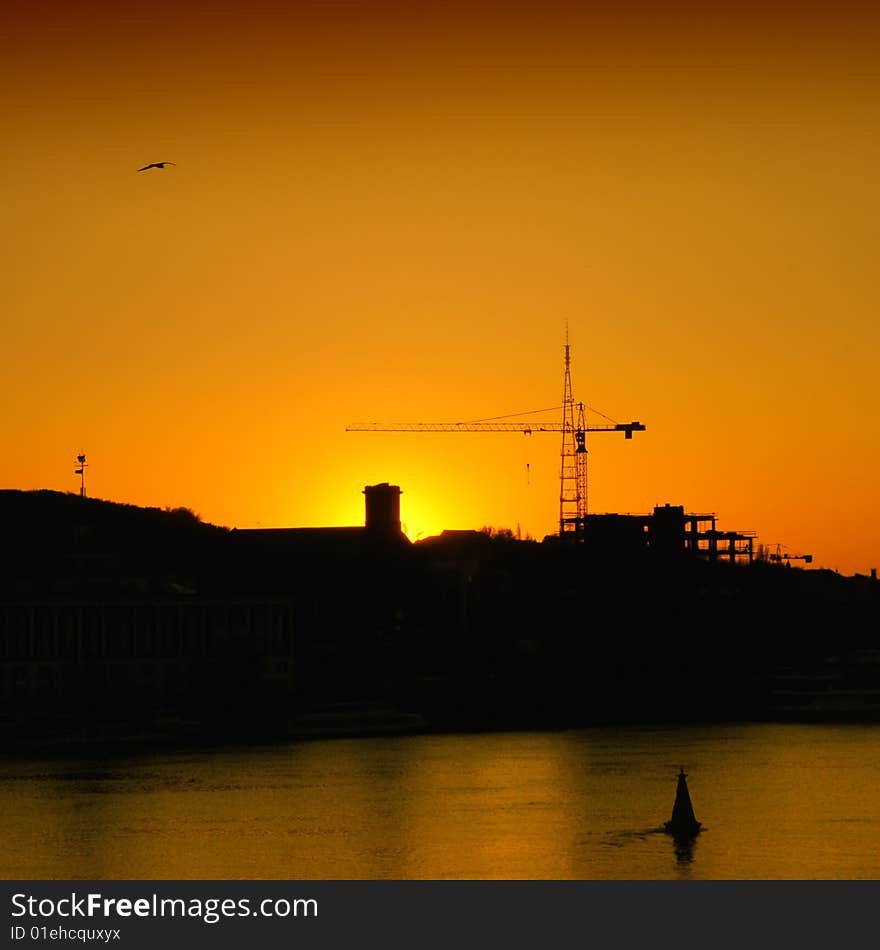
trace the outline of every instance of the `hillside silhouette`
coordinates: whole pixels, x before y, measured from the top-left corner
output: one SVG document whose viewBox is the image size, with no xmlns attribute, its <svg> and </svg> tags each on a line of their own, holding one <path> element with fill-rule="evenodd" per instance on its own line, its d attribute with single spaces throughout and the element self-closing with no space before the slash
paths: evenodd
<svg viewBox="0 0 880 950">
<path fill-rule="evenodd" d="M 204 572 L 229 530 L 202 522 L 191 509 L 142 507 L 47 490 L 28 491 L 0 490 L 0 515 L 9 542 L 0 555 L 0 589 L 8 590 L 17 583 L 16 589 L 44 593 L 124 588 L 128 584 L 141 591 L 192 586 L 200 572 Z"/>
</svg>

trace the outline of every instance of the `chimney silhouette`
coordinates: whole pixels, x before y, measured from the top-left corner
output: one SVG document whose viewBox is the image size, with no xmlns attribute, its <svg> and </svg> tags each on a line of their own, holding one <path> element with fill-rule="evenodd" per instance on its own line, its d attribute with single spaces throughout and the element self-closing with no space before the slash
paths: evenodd
<svg viewBox="0 0 880 950">
<path fill-rule="evenodd" d="M 376 535 L 387 536 L 397 536 L 401 534 L 400 513 L 400 503 L 399 499 L 401 492 L 399 487 L 385 482 L 364 488 L 366 514 L 365 515 L 365 524 L 367 531 Z"/>
</svg>

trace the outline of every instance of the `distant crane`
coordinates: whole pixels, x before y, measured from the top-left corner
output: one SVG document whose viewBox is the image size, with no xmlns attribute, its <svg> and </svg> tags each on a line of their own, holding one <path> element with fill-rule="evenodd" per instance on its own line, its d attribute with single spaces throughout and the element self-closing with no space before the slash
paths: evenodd
<svg viewBox="0 0 880 950">
<path fill-rule="evenodd" d="M 776 551 L 768 554 L 768 561 L 776 563 L 789 563 L 796 560 L 801 560 L 807 563 L 812 563 L 813 558 L 812 554 L 792 554 L 782 551 L 782 544 L 776 544 Z"/>
<path fill-rule="evenodd" d="M 582 541 L 587 512 L 587 459 L 586 432 L 623 432 L 625 439 L 631 439 L 633 431 L 644 431 L 646 427 L 639 422 L 617 423 L 609 419 L 609 425 L 586 425 L 585 420 L 586 405 L 582 402 L 575 402 L 572 395 L 570 346 L 567 329 L 564 347 L 564 372 L 563 405 L 552 409 L 562 409 L 562 422 L 548 422 L 502 421 L 517 416 L 531 415 L 552 410 L 536 410 L 468 422 L 444 423 L 351 423 L 344 431 L 354 432 L 519 432 L 528 435 L 538 432 L 554 432 L 562 434 L 559 507 L 559 536 Z"/>
</svg>

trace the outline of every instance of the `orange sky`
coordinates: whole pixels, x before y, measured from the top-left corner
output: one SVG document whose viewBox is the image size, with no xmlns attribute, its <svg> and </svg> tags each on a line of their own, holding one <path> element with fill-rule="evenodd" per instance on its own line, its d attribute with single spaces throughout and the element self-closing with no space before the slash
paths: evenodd
<svg viewBox="0 0 880 950">
<path fill-rule="evenodd" d="M 78 491 L 74 457 L 87 452 L 89 494 L 144 505 L 191 507 L 207 520 L 232 526 L 360 523 L 363 485 L 388 480 L 402 485 L 402 517 L 412 538 L 450 527 L 508 526 L 541 537 L 557 526 L 559 444 L 556 436 L 345 434 L 345 423 L 362 420 L 453 421 L 556 405 L 561 401 L 563 333 L 570 324 L 575 396 L 620 421 L 639 419 L 649 427 L 630 442 L 606 433 L 590 438 L 590 510 L 642 512 L 665 502 L 718 513 L 720 528 L 748 530 L 846 574 L 880 567 L 877 280 L 880 77 L 877 16 L 867 5 L 699 4 L 426 3 L 26 2 L 8 4 L 0 35 L 4 148 L 1 157 L 5 486 Z M 177 167 L 137 174 L 138 166 L 163 159 Z"/>
</svg>

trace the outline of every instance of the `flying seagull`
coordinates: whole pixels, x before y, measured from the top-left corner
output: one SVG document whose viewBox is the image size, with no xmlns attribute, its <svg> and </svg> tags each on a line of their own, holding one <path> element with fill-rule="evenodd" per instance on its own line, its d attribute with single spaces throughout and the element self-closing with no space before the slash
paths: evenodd
<svg viewBox="0 0 880 950">
<path fill-rule="evenodd" d="M 138 172 L 150 169 L 151 168 L 156 168 L 161 169 L 168 165 L 174 165 L 177 163 L 171 162 L 158 162 L 149 164 L 141 168 L 137 169 Z"/>
</svg>

